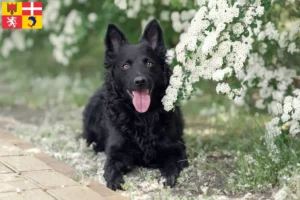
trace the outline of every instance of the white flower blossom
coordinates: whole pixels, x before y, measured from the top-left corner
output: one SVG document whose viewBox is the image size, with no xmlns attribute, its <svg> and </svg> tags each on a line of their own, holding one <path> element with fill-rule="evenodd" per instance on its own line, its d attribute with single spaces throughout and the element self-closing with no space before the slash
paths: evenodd
<svg viewBox="0 0 300 200">
<path fill-rule="evenodd" d="M 125 10 L 127 7 L 127 1 L 125 0 L 114 0 L 114 4 L 118 6 L 120 9 Z"/>
<path fill-rule="evenodd" d="M 244 32 L 244 25 L 243 27 L 242 23 L 237 23 L 232 26 L 233 33 L 239 36 L 240 35 Z"/>
<path fill-rule="evenodd" d="M 296 45 L 294 41 L 293 43 L 289 44 L 288 49 L 287 51 L 292 54 L 300 52 L 300 49 L 296 47 Z"/>
<path fill-rule="evenodd" d="M 96 13 L 90 13 L 88 16 L 88 20 L 92 23 L 96 21 L 98 16 L 97 15 Z"/>
</svg>

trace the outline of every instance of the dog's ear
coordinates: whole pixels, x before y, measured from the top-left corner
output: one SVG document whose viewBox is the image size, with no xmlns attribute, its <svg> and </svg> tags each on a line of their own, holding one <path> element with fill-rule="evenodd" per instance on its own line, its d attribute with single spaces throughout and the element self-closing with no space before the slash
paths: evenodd
<svg viewBox="0 0 300 200">
<path fill-rule="evenodd" d="M 129 43 L 126 37 L 122 31 L 116 26 L 112 24 L 109 24 L 107 30 L 106 36 L 105 39 L 105 43 L 107 51 L 115 53 L 118 53 L 119 48 L 123 45 Z"/>
<path fill-rule="evenodd" d="M 158 49 L 156 48 L 161 48 L 165 49 L 164 43 L 163 32 L 158 22 L 154 19 L 155 20 L 150 21 L 146 27 L 145 28 L 143 35 L 140 40 L 140 42 L 145 41 L 147 41 L 151 46 L 153 50 Z"/>
</svg>

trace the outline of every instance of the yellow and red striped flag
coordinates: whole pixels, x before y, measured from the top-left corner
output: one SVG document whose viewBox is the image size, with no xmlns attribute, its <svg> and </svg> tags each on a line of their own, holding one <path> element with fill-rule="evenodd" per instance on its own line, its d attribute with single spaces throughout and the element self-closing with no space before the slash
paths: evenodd
<svg viewBox="0 0 300 200">
<path fill-rule="evenodd" d="M 2 2 L 2 28 L 5 29 L 42 29 L 42 2 Z"/>
</svg>

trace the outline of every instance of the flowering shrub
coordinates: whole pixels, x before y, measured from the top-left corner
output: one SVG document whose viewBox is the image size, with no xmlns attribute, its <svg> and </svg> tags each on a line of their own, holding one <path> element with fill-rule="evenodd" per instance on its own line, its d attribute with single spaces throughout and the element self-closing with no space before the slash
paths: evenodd
<svg viewBox="0 0 300 200">
<path fill-rule="evenodd" d="M 101 20 L 105 20 L 105 18 L 99 19 L 96 6 L 99 2 L 95 0 L 88 1 L 86 0 L 53 0 L 49 1 L 43 0 L 38 0 L 43 2 L 43 30 L 31 31 L 20 30 L 6 31 L 0 30 L 0 45 L 2 57 L 7 58 L 12 54 L 14 50 L 20 51 L 22 52 L 33 47 L 34 45 L 41 49 L 41 46 L 48 43 L 40 41 L 50 41 L 53 50 L 52 52 L 53 56 L 58 63 L 67 66 L 69 65 L 71 60 L 79 51 L 80 44 L 87 39 L 90 30 L 96 28 L 95 24 Z M 106 6 L 108 1 L 106 0 L 101 3 L 109 11 L 110 11 Z M 23 1 L 21 0 L 11 0 L 14 1 Z M 5 1 L 6 0 L 1 0 L 0 3 Z"/>
<path fill-rule="evenodd" d="M 173 109 L 176 104 L 183 100 L 189 99 L 195 90 L 194 85 L 201 79 L 217 81 L 216 92 L 227 96 L 239 105 L 245 105 L 247 97 L 255 96 L 257 98 L 251 98 L 256 108 L 265 109 L 274 117 L 267 125 L 267 135 L 271 145 L 275 137 L 285 132 L 295 135 L 300 132 L 299 90 L 294 86 L 297 79 L 297 73 L 294 69 L 298 64 L 287 59 L 291 55 L 299 58 L 300 24 L 300 19 L 280 21 L 278 17 L 278 12 L 287 12 L 298 3 L 292 0 L 287 1 L 273 0 L 253 0 L 247 1 L 207 0 L 189 1 L 165 0 L 161 2 L 162 6 L 170 4 L 182 8 L 182 12 L 163 10 L 160 15 L 161 21 L 171 20 L 174 31 L 181 33 L 180 40 L 175 49 L 176 65 L 164 98 L 162 102 L 167 111 Z M 115 4 L 121 9 L 125 10 L 129 18 L 136 17 L 143 5 L 154 5 L 159 3 L 153 0 L 114 0 Z M 151 13 L 146 9 L 150 17 L 152 17 Z"/>
<path fill-rule="evenodd" d="M 40 44 L 41 38 L 50 42 L 53 56 L 58 63 L 68 66 L 71 60 L 80 50 L 81 45 L 89 37 L 91 32 L 103 33 L 108 19 L 112 20 L 113 17 L 104 17 L 110 14 L 114 16 L 114 22 L 124 21 L 124 15 L 113 15 L 120 12 L 117 8 L 125 12 L 126 17 L 131 20 L 140 19 L 143 27 L 151 18 L 157 18 L 180 35 L 179 44 L 168 52 L 170 57 L 174 56 L 174 68 L 170 83 L 162 102 L 167 111 L 172 110 L 174 106 L 190 98 L 196 90 L 195 85 L 200 79 L 212 80 L 217 83 L 216 92 L 227 96 L 239 105 L 253 105 L 259 109 L 265 109 L 275 118 L 267 124 L 267 131 L 268 138 L 273 138 L 284 133 L 290 133 L 294 135 L 300 132 L 299 109 L 293 102 L 299 99 L 297 87 L 297 66 L 300 61 L 299 57 L 300 28 L 299 11 L 293 9 L 300 6 L 299 1 L 291 0 L 172 0 L 103 0 L 100 5 L 98 0 L 42 0 L 44 4 L 43 17 L 43 31 L 0 31 L 0 51 L 3 58 L 9 57 L 14 50 L 24 51 Z"/>
</svg>

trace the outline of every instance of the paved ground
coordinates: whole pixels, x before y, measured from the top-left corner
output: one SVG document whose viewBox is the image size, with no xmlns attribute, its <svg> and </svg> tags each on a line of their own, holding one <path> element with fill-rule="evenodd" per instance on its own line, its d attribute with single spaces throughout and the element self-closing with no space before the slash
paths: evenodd
<svg viewBox="0 0 300 200">
<path fill-rule="evenodd" d="M 121 196 L 95 181 L 83 177 L 85 184 L 81 184 L 74 180 L 77 175 L 76 171 L 67 165 L 52 158 L 33 146 L 0 129 L 0 200 L 86 200 L 100 200 L 104 199 L 111 200 L 125 200 L 126 198 Z M 6 123 L 2 121 L 1 123 Z"/>
</svg>

